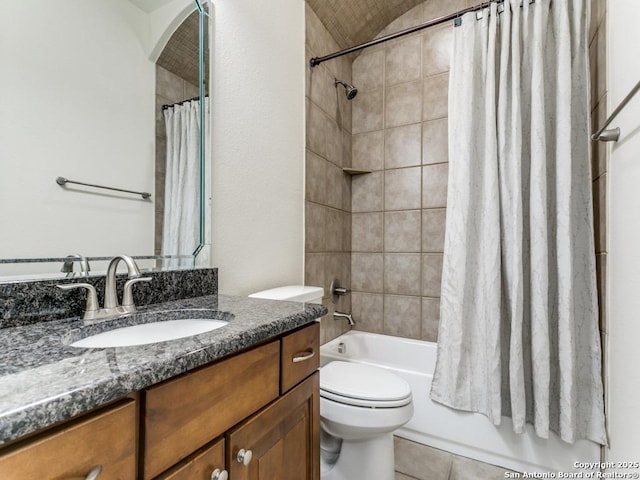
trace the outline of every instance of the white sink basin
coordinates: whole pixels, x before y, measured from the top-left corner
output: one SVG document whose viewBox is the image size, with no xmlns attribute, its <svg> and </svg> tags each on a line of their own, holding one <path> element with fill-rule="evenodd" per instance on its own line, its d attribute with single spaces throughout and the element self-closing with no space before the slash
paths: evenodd
<svg viewBox="0 0 640 480">
<path fill-rule="evenodd" d="M 211 331 L 224 326 L 230 322 L 224 320 L 185 318 L 187 319 L 171 320 L 148 323 L 119 328 L 94 335 L 72 343 L 71 347 L 94 348 L 118 347 L 142 345 L 167 341 L 191 336 Z"/>
</svg>

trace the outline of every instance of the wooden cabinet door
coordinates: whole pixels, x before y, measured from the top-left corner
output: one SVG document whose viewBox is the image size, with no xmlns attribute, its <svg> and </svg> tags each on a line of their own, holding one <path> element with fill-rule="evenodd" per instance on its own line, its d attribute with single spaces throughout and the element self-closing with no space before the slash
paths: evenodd
<svg viewBox="0 0 640 480">
<path fill-rule="evenodd" d="M 231 480 L 320 480 L 319 456 L 319 436 L 320 432 L 319 405 L 319 373 L 317 372 L 285 395 L 243 423 L 227 434 L 227 464 Z M 242 448 L 246 451 L 251 450 L 252 458 L 247 466 L 237 460 L 238 454 Z"/>
<path fill-rule="evenodd" d="M 211 480 L 213 473 L 216 469 L 222 471 L 225 469 L 224 447 L 224 440 L 219 440 L 193 455 L 184 462 L 157 478 L 157 480 Z"/>
<path fill-rule="evenodd" d="M 75 421 L 71 421 L 60 428 L 15 447 L 8 447 L 0 456 L 0 480 L 51 480 L 84 479 L 91 470 L 101 465 L 100 480 L 134 480 L 136 473 L 136 403 L 132 400 L 126 400 Z"/>
</svg>

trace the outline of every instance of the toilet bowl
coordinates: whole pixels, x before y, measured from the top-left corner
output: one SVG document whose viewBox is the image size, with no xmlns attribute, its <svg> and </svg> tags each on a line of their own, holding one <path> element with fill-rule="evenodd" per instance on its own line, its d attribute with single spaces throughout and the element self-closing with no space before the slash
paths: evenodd
<svg viewBox="0 0 640 480">
<path fill-rule="evenodd" d="M 403 379 L 381 368 L 357 363 L 332 361 L 320 369 L 321 465 L 321 480 L 394 480 L 394 452 L 392 432 L 410 420 L 413 414 L 411 386 Z M 317 303 L 322 303 L 324 291 L 319 287 L 292 285 L 258 292 L 248 296 L 255 298 Z"/>
<path fill-rule="evenodd" d="M 333 361 L 320 369 L 320 410 L 322 434 L 321 439 L 321 480 L 394 480 L 394 467 L 393 432 L 411 419 L 413 412 L 411 388 L 405 380 L 380 368 L 361 364 L 338 361 Z"/>
</svg>

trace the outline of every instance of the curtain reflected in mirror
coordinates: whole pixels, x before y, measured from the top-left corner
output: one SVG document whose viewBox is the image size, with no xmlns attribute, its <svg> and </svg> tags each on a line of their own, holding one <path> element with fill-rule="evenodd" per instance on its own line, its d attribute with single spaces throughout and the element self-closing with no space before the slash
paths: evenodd
<svg viewBox="0 0 640 480">
<path fill-rule="evenodd" d="M 162 260 L 162 268 L 179 268 L 184 266 L 185 260 L 174 256 L 180 253 L 190 251 L 197 255 L 203 249 L 205 241 L 204 223 L 210 203 L 205 161 L 209 138 L 207 86 L 208 70 L 205 60 L 208 56 L 207 25 L 208 19 L 203 6 L 203 11 L 196 10 L 183 22 L 169 40 L 157 62 L 156 109 L 156 190 L 158 194 L 155 213 L 155 253 L 167 258 Z M 197 264 L 205 265 L 210 255 L 206 247 Z M 202 137 L 200 125 L 204 120 L 205 126 Z"/>
<path fill-rule="evenodd" d="M 199 244 L 200 228 L 199 216 L 200 212 L 199 192 L 200 188 L 200 104 L 199 99 L 176 104 L 164 109 L 167 142 L 164 199 L 164 207 L 162 229 L 161 256 L 170 256 L 190 249 Z M 183 260 L 177 259 L 163 260 L 165 267 L 174 268 L 183 266 Z M 208 118 L 209 98 L 205 98 L 204 119 Z M 205 132 L 208 132 L 207 123 L 205 119 Z M 205 141 L 205 153 L 208 149 Z M 210 136 L 205 134 L 207 141 Z"/>
</svg>

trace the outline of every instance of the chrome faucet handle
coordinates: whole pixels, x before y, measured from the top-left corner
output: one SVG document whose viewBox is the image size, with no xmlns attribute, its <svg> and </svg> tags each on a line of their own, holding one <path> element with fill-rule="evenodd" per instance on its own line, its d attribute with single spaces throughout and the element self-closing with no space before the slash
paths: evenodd
<svg viewBox="0 0 640 480">
<path fill-rule="evenodd" d="M 345 296 L 350 294 L 351 290 L 345 287 L 341 287 L 339 283 L 340 283 L 336 277 L 331 283 L 329 288 L 329 292 L 333 304 L 337 304 L 340 296 Z"/>
<path fill-rule="evenodd" d="M 73 254 L 67 256 L 60 271 L 67 274 L 67 277 L 74 277 L 74 261 L 78 259 L 80 266 L 80 276 L 89 277 L 90 267 L 87 257 L 83 256 L 79 254 Z"/>
<path fill-rule="evenodd" d="M 68 284 L 60 284 L 55 286 L 60 289 L 66 291 L 81 288 L 87 289 L 87 295 L 85 311 L 83 317 L 85 320 L 89 319 L 93 319 L 99 308 L 96 289 L 93 285 L 86 283 L 72 283 Z"/>
<path fill-rule="evenodd" d="M 140 277 L 127 280 L 124 285 L 124 290 L 123 294 L 122 307 L 126 308 L 128 313 L 131 313 L 135 311 L 135 305 L 133 299 L 133 285 L 140 282 L 151 282 L 153 278 L 149 277 Z"/>
</svg>

